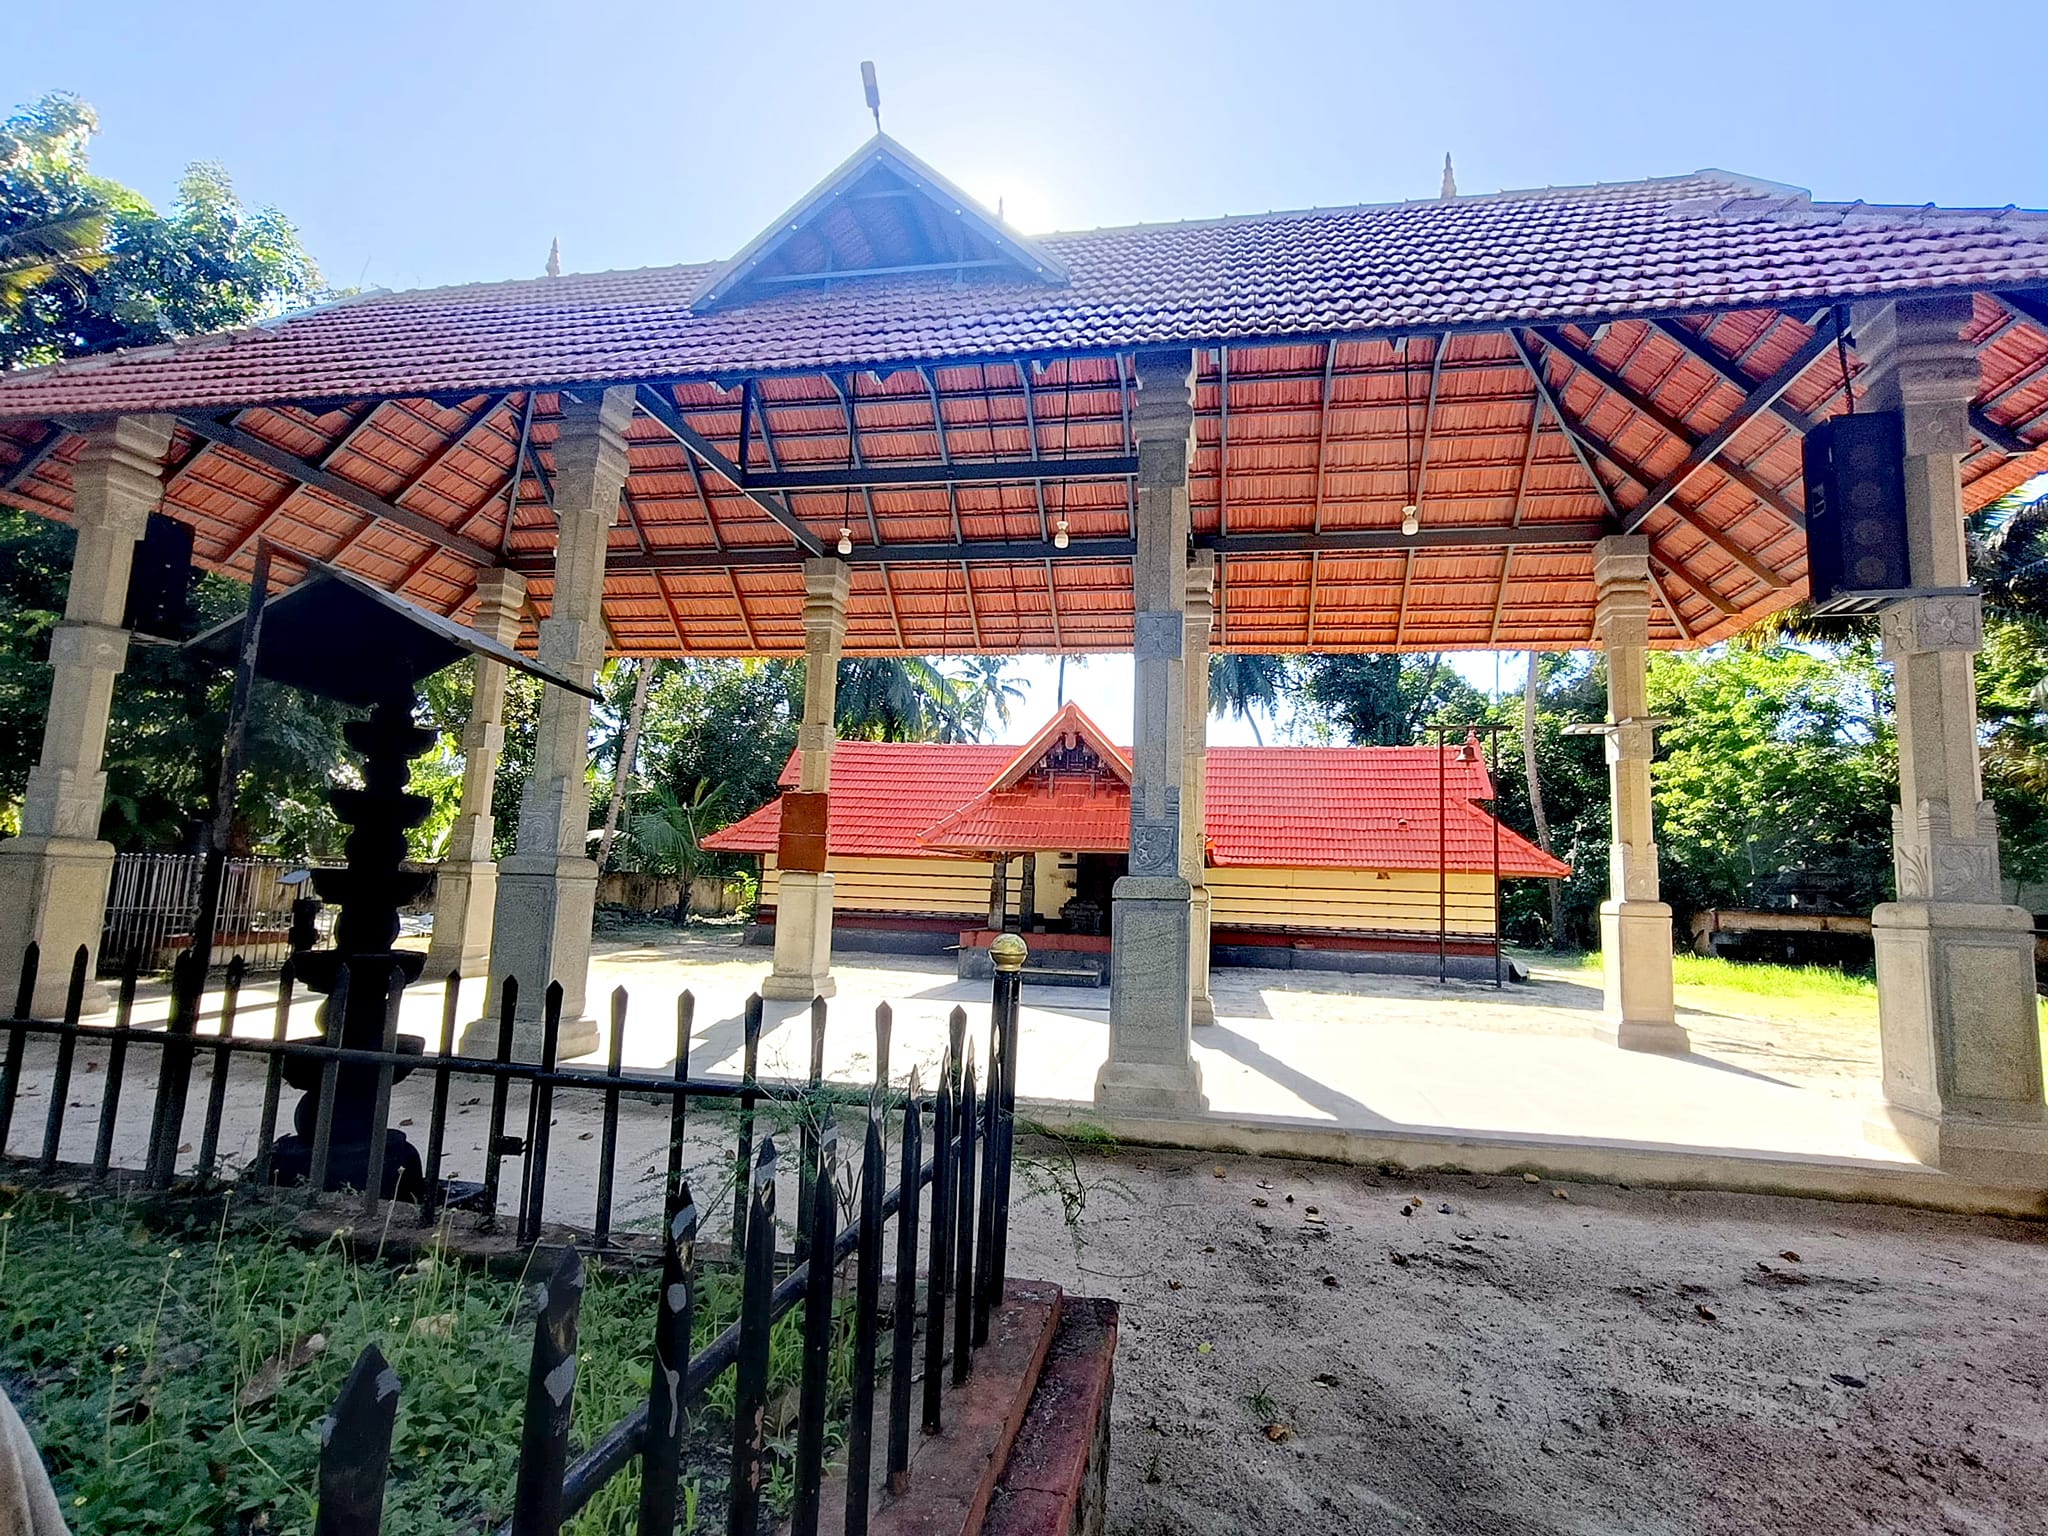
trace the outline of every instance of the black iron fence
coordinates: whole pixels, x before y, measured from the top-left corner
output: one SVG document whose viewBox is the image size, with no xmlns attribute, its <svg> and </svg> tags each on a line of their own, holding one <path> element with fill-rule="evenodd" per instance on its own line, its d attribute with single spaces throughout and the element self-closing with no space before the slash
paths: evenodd
<svg viewBox="0 0 2048 1536">
<path fill-rule="evenodd" d="M 908 1492 L 913 1417 L 926 1435 L 943 1432 L 946 1383 L 965 1384 L 1005 1288 L 1020 977 L 1015 967 L 996 973 L 982 1081 L 963 1008 L 952 1009 L 945 1049 L 928 1091 L 914 1069 L 903 1092 L 890 1087 L 891 1009 L 876 1009 L 874 1080 L 862 1088 L 824 1081 L 826 1001 L 811 1004 L 809 1076 L 769 1080 L 758 1075 L 762 999 L 747 1000 L 738 1078 L 690 1077 L 695 998 L 678 996 L 672 1073 L 623 1071 L 628 993 L 612 993 L 609 1056 L 603 1071 L 560 1066 L 562 987 L 547 988 L 538 1061 L 514 1060 L 518 986 L 503 985 L 493 1057 L 455 1052 L 459 977 L 445 983 L 438 1054 L 405 1049 L 397 1030 L 403 977 L 338 974 L 316 1034 L 294 1033 L 295 960 L 280 975 L 268 1036 L 235 1034 L 247 968 L 232 962 L 210 1017 L 197 967 L 178 961 L 165 1025 L 135 1025 L 136 967 L 126 970 L 110 1023 L 82 1018 L 89 962 L 84 946 L 74 955 L 63 1019 L 29 1016 L 41 956 L 29 946 L 0 1065 L 0 1156 L 110 1186 L 217 1186 L 233 1176 L 220 1154 L 231 1066 L 250 1059 L 263 1074 L 255 1157 L 238 1172 L 255 1184 L 296 1180 L 312 1205 L 333 1194 L 390 1224 L 408 1202 L 423 1228 L 460 1206 L 488 1233 L 510 1214 L 521 1245 L 558 1240 L 562 1252 L 540 1294 L 509 1536 L 551 1536 L 613 1478 L 638 1463 L 640 1536 L 675 1529 L 687 1417 L 728 1370 L 734 1373 L 728 1532 L 753 1536 L 765 1519 L 770 1331 L 802 1306 L 792 1531 L 811 1536 L 822 1517 L 838 1287 L 851 1283 L 851 1392 L 844 1423 L 844 1531 L 865 1532 L 875 1489 Z M 612 1248 L 622 1097 L 662 1100 L 667 1108 L 658 1298 L 648 1401 L 569 1459 L 583 1249 Z M 325 1536 L 377 1533 L 401 1383 L 374 1345 L 362 1351 L 321 1429 L 318 1530 Z M 685 1172 L 690 1106 L 711 1102 L 733 1115 L 731 1262 L 740 1277 L 739 1318 L 693 1357 L 690 1326 L 698 1285 L 700 1212 Z M 558 1101 L 591 1096 L 602 1110 L 590 1226 L 543 1225 Z M 490 1109 L 481 1182 L 455 1181 L 444 1170 L 452 1086 L 458 1079 L 488 1084 Z M 89 1163 L 61 1158 L 79 1044 L 103 1052 L 100 1110 Z M 54 1040 L 40 1152 L 21 1160 L 8 1146 L 32 1039 Z M 409 1143 L 391 1122 L 393 1082 L 416 1070 L 432 1077 L 425 1161 L 408 1184 Z M 156 1056 L 148 1134 L 138 1154 L 122 1155 L 119 1127 L 137 1046 Z M 349 987 L 386 989 L 382 1049 L 338 1045 Z M 195 1160 L 182 1139 L 195 1061 L 207 1052 L 212 1067 Z M 782 1248 L 776 1190 L 789 1134 L 797 1140 L 792 1247 Z M 337 1156 L 336 1129 L 365 1095 L 369 1114 L 360 1166 Z M 286 1082 L 307 1085 L 297 1123 L 311 1127 L 301 1146 L 275 1133 Z M 506 1134 L 514 1092 L 525 1087 L 526 1135 Z M 880 1409 L 882 1478 L 876 1478 L 878 1387 L 885 1365 L 890 1389 Z M 884 1330 L 885 1228 L 896 1223 Z M 859 1126 L 857 1153 L 843 1148 L 840 1114 Z M 503 1176 L 511 1157 L 522 1165 L 515 1188 Z"/>
</svg>

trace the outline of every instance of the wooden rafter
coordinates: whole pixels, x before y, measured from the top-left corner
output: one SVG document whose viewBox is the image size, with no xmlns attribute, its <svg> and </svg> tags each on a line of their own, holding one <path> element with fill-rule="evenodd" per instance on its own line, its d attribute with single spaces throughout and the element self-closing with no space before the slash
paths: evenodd
<svg viewBox="0 0 2048 1536">
<path fill-rule="evenodd" d="M 700 433 L 690 426 L 670 401 L 652 387 L 643 385 L 636 391 L 639 408 L 688 451 L 725 480 L 741 495 L 789 533 L 798 546 L 811 556 L 823 556 L 824 548 L 784 497 L 778 498 L 749 491 L 741 484 L 742 476 L 737 465 Z M 742 450 L 745 442 L 743 413 Z"/>
</svg>

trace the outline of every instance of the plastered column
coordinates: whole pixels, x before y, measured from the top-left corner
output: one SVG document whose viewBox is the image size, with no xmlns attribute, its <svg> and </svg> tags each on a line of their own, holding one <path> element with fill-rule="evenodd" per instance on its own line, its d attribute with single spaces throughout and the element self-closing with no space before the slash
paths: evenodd
<svg viewBox="0 0 2048 1536">
<path fill-rule="evenodd" d="M 507 667 L 481 655 L 475 659 L 472 708 L 461 737 L 464 767 L 459 809 L 446 852 L 437 869 L 433 931 L 423 979 L 440 980 L 456 973 L 469 978 L 488 973 L 497 882 L 492 804 L 497 768 L 503 749 Z M 473 628 L 510 648 L 518 639 L 526 578 L 504 569 L 481 574 Z"/>
<path fill-rule="evenodd" d="M 1959 337 L 1972 312 L 1967 295 L 1861 309 L 1855 317 L 1860 408 L 1903 411 L 1907 524 L 1912 587 L 1937 594 L 1900 601 L 1881 616 L 1883 653 L 1894 669 L 1901 798 L 1894 810 L 1894 864 L 1898 899 L 1873 911 L 1885 1104 L 1870 1125 L 1873 1133 L 1952 1173 L 1987 1182 L 2039 1186 L 2048 1182 L 2048 1122 L 2044 1117 L 2031 914 L 2001 901 L 1997 823 L 1982 794 L 1973 657 L 1981 645 L 1981 599 L 1967 588 L 1960 464 L 1968 443 L 1967 408 L 1979 385 L 1975 351 Z"/>
<path fill-rule="evenodd" d="M 495 1047 L 499 998 L 506 977 L 519 980 L 514 1051 L 521 1060 L 539 1058 L 545 989 L 555 980 L 564 988 L 559 1056 L 571 1058 L 595 1050 L 600 1036 L 585 1007 L 597 870 L 588 853 L 588 699 L 549 685 L 543 689 L 536 727 L 533 766 L 521 799 L 515 849 L 499 866 L 490 960 L 490 1001 L 485 1014 L 464 1037 L 465 1052 L 484 1052 Z M 546 668 L 589 685 L 606 651 L 602 607 L 606 546 L 627 472 L 625 432 L 633 413 L 633 390 L 614 388 L 573 400 L 565 396 L 555 455 L 554 505 L 558 526 L 549 617 L 538 628 L 538 659 Z"/>
<path fill-rule="evenodd" d="M 1109 1054 L 1095 1085 L 1096 1104 L 1138 1113 L 1193 1113 L 1207 1108 L 1191 1042 L 1192 888 L 1182 865 L 1183 780 L 1187 747 L 1185 655 L 1189 505 L 1187 475 L 1193 448 L 1193 354 L 1178 350 L 1139 353 L 1134 363 L 1138 389 L 1131 419 L 1140 463 L 1135 482 L 1134 627 L 1135 691 L 1128 874 L 1116 882 L 1112 894 L 1112 963 Z"/>
<path fill-rule="evenodd" d="M 1650 605 L 1648 538 L 1639 535 L 1605 537 L 1594 545 L 1597 632 L 1606 654 L 1609 698 L 1606 752 L 1609 769 L 1611 825 L 1609 898 L 1600 907 L 1605 1032 L 1620 1048 L 1680 1053 L 1690 1049 L 1687 1034 L 1674 1018 L 1672 912 L 1660 897 L 1657 847 L 1653 829 L 1651 768 L 1655 733 L 1648 714 L 1646 682 Z"/>
<path fill-rule="evenodd" d="M 844 561 L 826 558 L 805 562 L 805 680 L 804 711 L 798 734 L 798 785 L 782 797 L 773 968 L 760 989 L 764 998 L 806 1002 L 837 990 L 831 971 L 833 881 L 826 869 L 831 754 L 836 735 L 836 675 L 844 643 L 850 572 Z"/>
<path fill-rule="evenodd" d="M 1190 1019 L 1197 1026 L 1215 1023 L 1215 1008 L 1210 994 L 1211 902 L 1205 875 L 1206 725 L 1210 710 L 1209 675 L 1210 641 L 1214 615 L 1215 555 L 1203 550 L 1189 562 L 1184 617 L 1184 748 L 1181 788 L 1181 875 L 1190 883 Z"/>
<path fill-rule="evenodd" d="M 50 650 L 53 678 L 41 754 L 27 781 L 20 835 L 0 845 L 0 992 L 13 1006 L 22 951 L 33 940 L 41 955 L 33 1008 L 43 1018 L 61 1014 L 76 948 L 99 949 L 114 849 L 98 837 L 105 799 L 104 747 L 115 681 L 125 662 L 129 635 L 122 625 L 135 544 L 162 498 L 162 460 L 173 434 L 169 417 L 131 415 L 94 428 L 73 471 L 73 520 L 76 544 L 63 621 L 53 631 Z M 105 990 L 88 980 L 87 1011 L 101 1011 L 109 1004 Z"/>
</svg>

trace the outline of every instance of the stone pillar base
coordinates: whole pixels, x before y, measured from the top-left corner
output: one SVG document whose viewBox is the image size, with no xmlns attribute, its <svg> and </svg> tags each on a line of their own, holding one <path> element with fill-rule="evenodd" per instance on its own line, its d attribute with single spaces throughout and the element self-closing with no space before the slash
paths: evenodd
<svg viewBox="0 0 2048 1536">
<path fill-rule="evenodd" d="M 490 991 L 484 1015 L 464 1028 L 459 1048 L 462 1054 L 495 1055 L 499 1028 L 499 998 L 503 980 L 510 975 L 518 980 L 513 1051 L 515 1060 L 534 1061 L 541 1059 L 546 990 L 550 983 L 560 981 L 564 992 L 557 1060 L 568 1060 L 595 1052 L 601 1040 L 596 1022 L 585 1013 L 597 876 L 592 860 L 514 854 L 499 865 L 490 970 Z"/>
<path fill-rule="evenodd" d="M 1112 958 L 1109 1056 L 1095 1081 L 1094 1102 L 1102 1108 L 1145 1114 L 1183 1115 L 1207 1111 L 1199 1067 L 1191 1055 L 1189 969 L 1191 914 L 1191 885 L 1178 877 L 1126 876 L 1115 883 L 1112 898 Z"/>
<path fill-rule="evenodd" d="M 101 841 L 47 836 L 22 836 L 0 843 L 0 1006 L 11 1010 L 18 992 L 22 954 L 30 941 L 39 944 L 39 967 L 32 1005 L 33 1015 L 48 1020 L 63 1016 L 74 956 L 81 943 L 97 958 L 114 855 L 113 845 Z M 112 1005 L 111 992 L 96 980 L 89 962 L 83 1012 L 87 1014 L 105 1013 Z"/>
<path fill-rule="evenodd" d="M 2048 1109 L 2044 1109 L 2031 914 L 2013 906 L 1908 900 L 1878 905 L 1873 914 L 1885 1102 L 1865 1126 L 1872 1138 L 1960 1177 L 1997 1185 L 2048 1186 Z"/>
<path fill-rule="evenodd" d="M 1685 1055 L 1691 1049 L 1687 1032 L 1675 1022 L 1672 910 L 1665 902 L 1639 901 L 1605 901 L 1600 907 L 1604 1004 L 1601 1034 L 1622 1049 Z"/>
<path fill-rule="evenodd" d="M 1193 1026 L 1214 1025 L 1216 1014 L 1210 990 L 1211 898 L 1206 886 L 1196 885 L 1191 888 L 1190 907 L 1190 1016 Z"/>
<path fill-rule="evenodd" d="M 443 860 L 436 872 L 435 923 L 421 980 L 439 982 L 458 974 L 466 979 L 488 975 L 497 885 L 496 863 Z"/>
<path fill-rule="evenodd" d="M 773 968 L 760 987 L 760 995 L 767 1000 L 805 1002 L 834 995 L 837 987 L 831 972 L 833 878 L 829 873 L 784 871 L 779 875 L 776 907 Z"/>
</svg>

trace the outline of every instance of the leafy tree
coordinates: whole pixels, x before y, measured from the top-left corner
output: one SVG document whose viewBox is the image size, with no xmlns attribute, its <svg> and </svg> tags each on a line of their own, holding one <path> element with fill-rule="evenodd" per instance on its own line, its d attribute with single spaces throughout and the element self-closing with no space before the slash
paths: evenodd
<svg viewBox="0 0 2048 1536">
<path fill-rule="evenodd" d="M 0 123 L 0 368 L 14 368 L 230 328 L 309 300 L 320 288 L 318 272 L 289 222 L 274 209 L 245 210 L 222 167 L 197 162 L 186 170 L 170 208 L 160 213 L 134 191 L 90 174 L 87 149 L 98 124 L 91 108 L 73 97 L 53 93 Z"/>
<path fill-rule="evenodd" d="M 1288 671 L 1286 685 L 1297 729 L 1309 738 L 1358 745 L 1402 745 L 1417 742 L 1435 724 L 1476 722 L 1485 715 L 1485 699 L 1437 655 L 1336 654 L 1304 656 Z"/>
<path fill-rule="evenodd" d="M 1264 744 L 1256 718 L 1261 712 L 1271 720 L 1279 705 L 1287 674 L 1287 661 L 1283 657 L 1212 652 L 1209 659 L 1209 688 L 1211 712 L 1227 718 L 1240 718 L 1251 728 L 1255 741 Z"/>
</svg>

